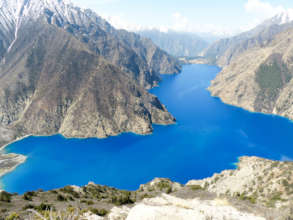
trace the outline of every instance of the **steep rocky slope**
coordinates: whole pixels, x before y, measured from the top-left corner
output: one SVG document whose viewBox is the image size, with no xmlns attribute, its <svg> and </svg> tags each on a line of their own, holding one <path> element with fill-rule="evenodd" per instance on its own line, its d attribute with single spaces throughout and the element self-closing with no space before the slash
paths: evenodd
<svg viewBox="0 0 293 220">
<path fill-rule="evenodd" d="M 198 181 L 194 180 L 186 184 L 190 186 L 198 185 L 210 192 L 214 192 L 220 195 L 226 195 L 234 197 L 237 197 L 242 200 L 246 200 L 254 204 L 260 204 L 269 207 L 293 207 L 293 177 L 292 173 L 293 169 L 293 162 L 280 162 L 263 159 L 255 157 L 241 157 L 236 170 L 226 170 L 219 174 L 215 174 L 213 177 Z"/>
<path fill-rule="evenodd" d="M 213 95 L 219 97 L 226 103 L 242 107 L 251 111 L 253 111 L 276 114 L 293 119 L 292 98 L 292 78 L 293 34 L 293 29 L 291 28 L 277 35 L 275 35 L 269 44 L 265 46 L 257 46 L 246 51 L 235 57 L 228 66 L 224 67 L 221 73 L 218 75 L 209 88 Z"/>
<path fill-rule="evenodd" d="M 34 219 L 39 215 L 49 218 L 50 215 L 57 219 L 57 216 L 66 216 L 71 219 L 127 220 L 138 219 L 166 219 L 170 220 L 201 219 L 235 220 L 242 219 L 259 220 L 263 219 L 272 220 L 287 220 L 293 217 L 292 191 L 293 187 L 292 177 L 293 167 L 292 162 L 277 162 L 254 157 L 242 157 L 236 170 L 227 170 L 203 180 L 194 180 L 184 185 L 172 182 L 167 179 L 156 179 L 140 187 L 135 191 L 124 191 L 91 183 L 83 187 L 71 186 L 45 192 L 41 190 L 34 192 L 28 192 L 23 195 L 14 195 L 4 192 L 0 192 L 0 218 L 15 217 Z"/>
<path fill-rule="evenodd" d="M 172 73 L 180 71 L 180 67 L 175 59 L 157 47 L 148 39 L 142 38 L 138 35 L 122 30 L 116 30 L 106 21 L 100 17 L 94 12 L 89 9 L 81 9 L 66 1 L 52 0 L 0 0 L 0 23 L 1 27 L 0 36 L 1 48 L 2 53 L 0 55 L 3 57 L 7 51 L 11 50 L 21 33 L 19 30 L 25 24 L 42 17 L 49 24 L 65 30 L 69 33 L 74 36 L 96 54 L 103 56 L 107 60 L 121 68 L 144 86 L 150 86 L 155 84 L 159 79 L 158 73 Z"/>
<path fill-rule="evenodd" d="M 133 132 L 141 134 L 146 134 L 152 132 L 152 123 L 161 124 L 173 124 L 175 120 L 157 98 L 148 93 L 145 89 L 156 85 L 160 79 L 160 73 L 176 73 L 180 72 L 180 66 L 176 60 L 157 47 L 149 40 L 123 30 L 116 30 L 108 23 L 90 10 L 84 10 L 64 1 L 56 0 L 0 0 L 0 19 L 0 129 L 6 132 L 0 134 L 0 141 L 1 145 L 20 137 L 28 135 L 47 135 L 59 133 L 69 137 L 105 137 L 123 132 Z"/>
<path fill-rule="evenodd" d="M 151 132 L 151 123 L 165 124 L 175 122 L 173 118 L 160 103 L 157 98 L 149 94 L 128 75 L 119 68 L 109 63 L 102 57 L 96 55 L 64 30 L 60 30 L 45 23 L 30 23 L 19 30 L 22 34 L 15 43 L 15 47 L 5 56 L 6 64 L 2 66 L 1 88 L 0 102 L 1 106 L 1 123 L 15 131 L 20 137 L 29 134 L 42 135 L 53 134 L 58 132 L 70 137 L 105 137 L 109 135 L 115 135 L 124 131 L 130 131 L 143 134 Z M 26 48 L 16 49 L 26 41 Z M 35 37 L 31 39 L 32 32 Z"/>
</svg>

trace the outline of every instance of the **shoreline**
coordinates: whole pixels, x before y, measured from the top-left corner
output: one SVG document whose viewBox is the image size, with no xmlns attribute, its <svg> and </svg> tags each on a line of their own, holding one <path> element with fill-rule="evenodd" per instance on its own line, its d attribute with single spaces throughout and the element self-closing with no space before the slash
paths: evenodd
<svg viewBox="0 0 293 220">
<path fill-rule="evenodd" d="M 9 146 L 9 145 L 24 139 L 31 136 L 32 135 L 27 135 L 20 138 L 16 138 L 15 140 L 11 141 L 4 145 L 0 147 L 0 192 L 4 190 L 3 186 L 1 182 L 1 178 L 2 178 L 9 173 L 14 171 L 18 166 L 26 162 L 27 158 L 27 156 L 21 154 L 9 153 L 5 152 L 5 148 Z"/>
<path fill-rule="evenodd" d="M 60 135 L 62 138 L 67 139 L 73 139 L 82 140 L 91 138 L 96 139 L 102 140 L 113 137 L 118 137 L 124 134 L 132 134 L 142 136 L 148 136 L 153 134 L 154 129 L 150 132 L 146 133 L 142 134 L 143 133 L 127 132 L 122 132 L 115 135 L 108 136 L 104 137 L 67 137 L 60 133 L 56 133 L 48 135 L 35 135 L 31 134 L 20 137 L 17 138 L 0 147 L 0 192 L 4 190 L 2 185 L 1 182 L 1 178 L 7 174 L 14 171 L 18 166 L 26 162 L 27 158 L 27 156 L 20 154 L 13 153 L 9 153 L 5 152 L 5 148 L 12 144 L 22 140 L 33 136 L 36 137 L 51 137 L 56 135 Z M 2 157 L 6 158 L 3 160 L 10 160 L 8 161 L 15 164 L 10 166 L 4 167 L 6 166 L 1 164 L 1 157 Z M 153 123 L 153 125 L 158 126 L 171 126 L 177 124 L 175 121 L 174 123 L 170 124 L 159 124 Z"/>
<path fill-rule="evenodd" d="M 273 113 L 267 113 L 251 110 L 248 108 L 242 106 L 231 104 L 229 103 L 224 101 L 220 96 L 212 95 L 212 90 L 211 92 L 210 88 L 209 86 L 206 90 L 210 93 L 211 97 L 218 99 L 224 104 L 231 107 L 237 108 L 249 113 L 258 115 L 262 115 L 267 116 L 280 118 L 284 120 L 287 120 L 289 123 L 293 123 L 293 119 L 289 118 L 290 117 L 283 116 L 279 114 Z"/>
<path fill-rule="evenodd" d="M 15 143 L 24 139 L 33 136 L 31 135 L 25 135 L 25 136 L 17 138 L 11 141 L 6 144 L 4 144 L 4 145 L 0 147 L 0 152 L 4 150 L 5 148 L 11 144 Z"/>
<path fill-rule="evenodd" d="M 27 160 L 27 156 L 26 156 L 19 154 L 10 153 L 8 154 L 1 154 L 0 157 L 1 160 L 0 161 L 2 161 L 2 164 L 0 164 L 0 179 L 4 177 L 7 174 L 15 170 L 18 166 L 22 164 Z M 2 184 L 0 184 L 0 192 L 4 189 Z"/>
</svg>

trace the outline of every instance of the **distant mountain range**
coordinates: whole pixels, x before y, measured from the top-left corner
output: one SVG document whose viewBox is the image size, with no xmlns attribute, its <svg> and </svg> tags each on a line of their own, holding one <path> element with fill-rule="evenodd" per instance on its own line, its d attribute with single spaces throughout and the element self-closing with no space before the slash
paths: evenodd
<svg viewBox="0 0 293 220">
<path fill-rule="evenodd" d="M 82 9 L 61 0 L 0 0 L 0 129 L 5 132 L 0 133 L 0 144 L 4 144 L 16 138 L 28 135 L 47 135 L 59 133 L 69 137 L 105 137 L 123 132 L 134 132 L 142 134 L 150 133 L 152 129 L 152 123 L 163 124 L 173 124 L 175 120 L 157 98 L 146 91 L 145 88 L 150 88 L 159 82 L 161 73 L 179 73 L 181 68 L 177 60 L 156 46 L 150 40 L 124 30 L 117 30 L 91 10 Z"/>
<path fill-rule="evenodd" d="M 202 52 L 201 55 L 209 59 L 211 63 L 215 63 L 220 66 L 224 66 L 230 64 L 233 58 L 247 50 L 258 46 L 262 47 L 268 45 L 272 40 L 275 35 L 293 26 L 291 22 L 293 19 L 293 12 L 289 11 L 285 11 L 285 12 L 278 14 L 272 18 L 265 21 L 253 29 L 230 38 L 222 39 L 218 41 L 211 45 Z"/>
<path fill-rule="evenodd" d="M 244 33 L 232 38 L 219 41 L 210 47 L 205 51 L 205 55 L 224 68 L 212 83 L 210 90 L 214 96 L 218 96 L 226 103 L 242 107 L 251 111 L 261 112 L 280 115 L 289 118 L 293 120 L 293 25 L 293 17 L 291 12 L 284 12 L 273 17 L 249 32 Z"/>
<path fill-rule="evenodd" d="M 157 45 L 161 48 L 174 56 L 179 57 L 194 57 L 199 55 L 199 53 L 209 46 L 209 41 L 207 41 L 202 38 L 198 35 L 197 34 L 181 32 L 177 32 L 169 30 L 168 32 L 162 32 L 158 30 L 154 29 L 150 30 L 142 30 L 138 32 L 137 33 L 144 37 L 146 37 L 150 39 Z"/>
</svg>

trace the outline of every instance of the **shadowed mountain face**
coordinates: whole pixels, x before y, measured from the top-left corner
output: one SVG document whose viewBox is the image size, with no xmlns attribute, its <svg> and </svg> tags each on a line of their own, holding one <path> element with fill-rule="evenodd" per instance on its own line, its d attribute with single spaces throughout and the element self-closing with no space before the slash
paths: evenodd
<svg viewBox="0 0 293 220">
<path fill-rule="evenodd" d="M 150 133 L 152 129 L 151 123 L 164 124 L 169 124 L 175 121 L 158 99 L 144 90 L 157 84 L 160 79 L 159 73 L 178 73 L 181 69 L 176 60 L 154 45 L 151 41 L 125 31 L 116 30 L 90 10 L 83 10 L 57 0 L 0 0 L 0 53 L 1 57 L 0 74 L 0 127 L 6 132 L 0 135 L 1 144 L 28 134 L 43 135 L 58 133 L 71 137 L 105 137 L 111 135 L 116 135 L 122 132 L 133 132 L 143 134 Z"/>
</svg>

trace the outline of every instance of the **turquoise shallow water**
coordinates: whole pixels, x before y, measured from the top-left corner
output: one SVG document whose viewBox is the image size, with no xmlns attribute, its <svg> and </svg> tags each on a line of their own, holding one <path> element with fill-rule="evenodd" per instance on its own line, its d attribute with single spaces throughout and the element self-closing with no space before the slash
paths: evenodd
<svg viewBox="0 0 293 220">
<path fill-rule="evenodd" d="M 22 193 L 26 191 L 40 189 L 48 190 L 71 184 L 84 185 L 90 181 L 120 188 L 133 190 L 138 188 L 140 184 L 145 183 L 156 177 L 167 177 L 175 181 L 185 183 L 191 179 L 203 178 L 226 169 L 233 169 L 238 156 L 252 155 L 279 160 L 290 160 L 293 156 L 293 123 L 284 118 L 270 115 L 251 113 L 241 109 L 224 104 L 217 98 L 211 97 L 206 89 L 211 81 L 221 69 L 206 65 L 191 65 L 184 67 L 182 74 L 178 75 L 164 76 L 163 81 L 158 88 L 152 90 L 168 108 L 178 121 L 177 125 L 167 126 L 155 126 L 153 135 L 143 136 L 131 134 L 126 134 L 106 139 L 66 139 L 59 135 L 48 137 L 30 137 L 12 144 L 6 148 L 7 152 L 21 153 L 28 156 L 27 162 L 21 165 L 14 171 L 3 177 L 1 181 L 6 191 Z"/>
</svg>

